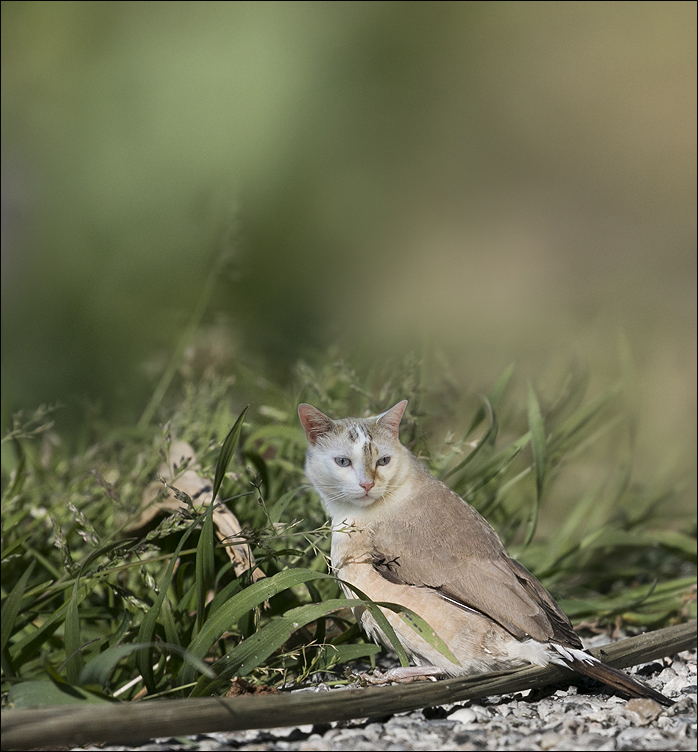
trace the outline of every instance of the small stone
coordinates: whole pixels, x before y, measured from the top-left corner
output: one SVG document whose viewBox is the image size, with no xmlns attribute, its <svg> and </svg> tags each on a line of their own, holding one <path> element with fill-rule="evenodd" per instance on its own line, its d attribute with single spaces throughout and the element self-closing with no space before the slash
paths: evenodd
<svg viewBox="0 0 698 752">
<path fill-rule="evenodd" d="M 448 716 L 449 720 L 453 720 L 465 725 L 475 723 L 477 723 L 477 714 L 471 708 L 462 708 L 457 710 Z"/>
<path fill-rule="evenodd" d="M 646 698 L 635 698 L 628 701 L 625 707 L 626 714 L 630 717 L 631 722 L 635 725 L 640 726 L 645 726 L 649 724 L 659 716 L 663 709 L 661 705 L 652 699 Z"/>
<path fill-rule="evenodd" d="M 539 744 L 541 749 L 546 751 L 554 748 L 558 746 L 562 739 L 561 735 L 555 732 L 546 732 L 541 735 Z"/>
<path fill-rule="evenodd" d="M 312 733 L 313 725 L 304 725 L 297 727 L 278 727 L 266 730 L 265 733 L 272 737 L 279 739 L 285 738 L 292 742 Z"/>
</svg>

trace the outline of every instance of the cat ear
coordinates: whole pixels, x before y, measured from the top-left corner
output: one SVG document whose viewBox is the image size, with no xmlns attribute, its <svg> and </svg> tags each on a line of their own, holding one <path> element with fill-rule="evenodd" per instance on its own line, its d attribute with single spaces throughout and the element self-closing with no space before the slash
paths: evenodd
<svg viewBox="0 0 698 752">
<path fill-rule="evenodd" d="M 403 400 L 378 417 L 378 423 L 389 430 L 397 440 L 399 437 L 399 426 L 408 402 L 407 400 Z"/>
<path fill-rule="evenodd" d="M 335 424 L 332 420 L 320 411 L 307 403 L 301 403 L 298 408 L 298 414 L 307 436 L 308 440 L 311 445 L 315 445 L 319 437 L 327 433 L 334 428 Z"/>
</svg>

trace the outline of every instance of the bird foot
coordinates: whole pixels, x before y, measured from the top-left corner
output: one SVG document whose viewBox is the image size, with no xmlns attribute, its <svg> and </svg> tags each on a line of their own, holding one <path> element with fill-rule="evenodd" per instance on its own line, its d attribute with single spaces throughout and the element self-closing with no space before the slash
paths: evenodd
<svg viewBox="0 0 698 752">
<path fill-rule="evenodd" d="M 375 670 L 370 674 L 366 674 L 361 677 L 366 684 L 375 685 L 379 685 L 391 683 L 408 683 L 416 681 L 431 680 L 436 680 L 436 677 L 443 674 L 441 670 L 434 666 L 411 666 L 391 669 L 387 671 L 383 672 Z"/>
</svg>

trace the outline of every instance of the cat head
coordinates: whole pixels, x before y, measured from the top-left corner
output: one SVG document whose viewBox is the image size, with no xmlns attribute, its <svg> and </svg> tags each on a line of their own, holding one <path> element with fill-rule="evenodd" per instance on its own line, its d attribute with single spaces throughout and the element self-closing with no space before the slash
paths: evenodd
<svg viewBox="0 0 698 752">
<path fill-rule="evenodd" d="M 382 414 L 367 418 L 349 418 L 333 420 L 313 406 L 304 403 L 299 406 L 298 413 L 309 443 L 306 465 L 306 474 L 319 494 L 332 518 L 351 519 L 360 516 L 360 511 L 394 495 L 403 481 L 409 464 L 410 452 L 399 442 L 399 426 L 408 401 L 403 400 Z"/>
</svg>

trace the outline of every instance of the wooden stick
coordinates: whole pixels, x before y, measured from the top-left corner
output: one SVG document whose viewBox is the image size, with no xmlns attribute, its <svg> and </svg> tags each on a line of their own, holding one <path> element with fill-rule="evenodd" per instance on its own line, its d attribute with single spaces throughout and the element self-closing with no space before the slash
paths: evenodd
<svg viewBox="0 0 698 752">
<path fill-rule="evenodd" d="M 534 667 L 507 673 L 465 677 L 426 683 L 321 692 L 299 692 L 276 695 L 168 700 L 107 705 L 61 706 L 28 709 L 6 710 L 2 713 L 2 749 L 21 750 L 60 745 L 79 746 L 96 742 L 123 744 L 157 737 L 308 724 L 380 716 L 409 711 L 424 707 L 520 691 L 571 678 L 571 671 L 554 666 L 543 668 Z M 674 654 L 696 646 L 696 620 L 690 622 L 630 638 L 589 651 L 604 662 L 620 668 Z"/>
</svg>

